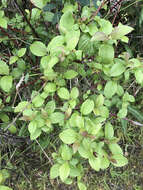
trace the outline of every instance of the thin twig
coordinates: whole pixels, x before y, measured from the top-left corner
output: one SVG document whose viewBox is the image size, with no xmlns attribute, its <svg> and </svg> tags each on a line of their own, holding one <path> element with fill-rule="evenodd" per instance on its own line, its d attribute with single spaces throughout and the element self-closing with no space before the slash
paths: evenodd
<svg viewBox="0 0 143 190">
<path fill-rule="evenodd" d="M 23 73 L 22 76 L 19 81 L 17 85 L 16 86 L 16 94 L 13 102 L 12 107 L 14 107 L 16 99 L 18 94 L 19 88 L 24 80 L 24 76 L 25 77 Z"/>
<path fill-rule="evenodd" d="M 118 8 L 118 10 L 117 10 L 112 22 L 112 25 L 114 25 L 115 20 L 119 12 L 121 5 L 121 3 Z"/>
<path fill-rule="evenodd" d="M 39 38 L 39 36 L 32 25 L 31 24 L 27 18 L 24 11 L 23 11 L 17 2 L 17 0 L 14 0 L 14 1 L 16 7 L 22 15 L 25 20 L 31 29 L 33 33 L 36 38 Z"/>
<path fill-rule="evenodd" d="M 108 0 L 104 0 L 106 1 L 103 1 L 96 11 L 95 14 L 94 12 L 91 18 L 91 20 L 94 19 L 94 18 L 98 13 L 100 10 L 104 5 L 107 1 Z"/>
<path fill-rule="evenodd" d="M 143 124 L 139 123 L 140 122 L 134 121 L 133 120 L 126 118 L 122 118 L 127 121 L 128 121 L 133 124 L 139 126 L 143 127 Z"/>
<path fill-rule="evenodd" d="M 42 151 L 51 164 L 52 165 L 53 165 L 52 161 L 48 156 L 46 152 L 44 150 L 40 144 L 37 139 L 35 140 L 36 142 L 40 147 Z"/>
<path fill-rule="evenodd" d="M 143 127 L 143 124 L 138 122 L 139 121 L 134 121 L 130 119 L 129 119 L 126 117 L 121 119 L 128 121 L 134 125 L 140 126 Z M 109 114 L 112 116 L 118 118 L 116 114 L 112 113 Z"/>
<path fill-rule="evenodd" d="M 15 123 L 22 113 L 27 107 L 29 104 L 30 106 L 30 104 L 34 98 L 38 95 L 41 90 L 45 87 L 46 83 L 44 83 L 37 93 L 36 92 L 35 97 L 34 95 L 32 99 L 31 97 L 31 99 L 27 104 L 22 110 L 22 111 L 18 113 L 18 114 L 13 120 L 4 130 L 5 132 L 9 127 L 10 129 L 11 125 L 15 124 Z"/>
</svg>

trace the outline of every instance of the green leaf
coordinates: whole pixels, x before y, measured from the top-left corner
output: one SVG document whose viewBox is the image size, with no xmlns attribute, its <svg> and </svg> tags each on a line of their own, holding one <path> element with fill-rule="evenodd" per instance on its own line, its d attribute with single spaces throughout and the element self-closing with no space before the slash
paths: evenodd
<svg viewBox="0 0 143 190">
<path fill-rule="evenodd" d="M 110 71 L 110 75 L 113 77 L 120 76 L 125 70 L 124 61 L 120 60 L 121 59 L 116 59 L 115 62 L 116 62 L 112 67 Z"/>
<path fill-rule="evenodd" d="M 79 91 L 77 87 L 73 87 L 70 94 L 71 99 L 77 99 L 79 95 Z"/>
<path fill-rule="evenodd" d="M 48 64 L 51 58 L 49 55 L 47 56 L 43 56 L 40 61 L 40 66 L 41 70 L 44 69 L 44 71 L 47 67 L 48 69 Z"/>
<path fill-rule="evenodd" d="M 50 60 L 48 61 L 48 65 L 47 69 L 52 69 L 54 66 L 55 65 L 59 62 L 59 60 L 57 56 L 52 56 Z"/>
<path fill-rule="evenodd" d="M 105 138 L 110 139 L 114 137 L 114 130 L 112 125 L 108 122 L 105 126 Z"/>
<path fill-rule="evenodd" d="M 72 156 L 72 152 L 71 148 L 67 145 L 64 144 L 61 149 L 61 155 L 63 160 L 71 160 Z"/>
<path fill-rule="evenodd" d="M 113 28 L 111 23 L 107 20 L 103 19 L 100 19 L 99 23 L 100 27 L 100 31 L 106 33 L 104 34 L 109 35 L 112 31 Z"/>
<path fill-rule="evenodd" d="M 109 167 L 110 163 L 107 157 L 102 157 L 101 160 L 101 169 L 105 169 Z"/>
<path fill-rule="evenodd" d="M 13 125 L 11 125 L 8 129 L 11 134 L 15 134 L 17 132 L 17 128 Z"/>
<path fill-rule="evenodd" d="M 90 151 L 88 150 L 81 144 L 79 148 L 78 147 L 78 151 L 81 156 L 81 157 L 86 158 L 86 159 L 90 157 Z"/>
<path fill-rule="evenodd" d="M 39 128 L 37 128 L 34 133 L 31 133 L 30 135 L 30 139 L 33 140 L 37 139 L 41 134 L 41 129 Z"/>
<path fill-rule="evenodd" d="M 79 40 L 80 34 L 80 30 L 74 31 L 75 30 L 67 32 L 65 38 L 67 46 L 67 49 L 71 51 L 76 48 L 77 45 Z"/>
<path fill-rule="evenodd" d="M 92 168 L 96 171 L 99 171 L 101 167 L 101 161 L 99 157 L 95 158 L 97 157 L 91 157 L 93 158 L 89 158 L 89 163 Z"/>
<path fill-rule="evenodd" d="M 119 118 L 125 118 L 127 114 L 127 108 L 123 108 L 121 109 L 120 109 L 117 115 Z"/>
<path fill-rule="evenodd" d="M 111 163 L 113 164 L 113 165 L 117 167 L 122 167 L 126 165 L 127 163 L 128 165 L 128 161 L 126 157 L 125 157 L 121 154 L 115 154 L 117 155 L 114 155 L 113 154 L 112 159 L 116 161 Z"/>
<path fill-rule="evenodd" d="M 70 94 L 67 88 L 62 87 L 62 89 L 61 87 L 58 91 L 58 96 L 62 99 L 69 100 L 70 96 Z"/>
<path fill-rule="evenodd" d="M 0 86 L 2 89 L 3 90 L 6 92 L 9 92 L 12 87 L 12 83 L 13 79 L 12 76 L 3 76 L 0 80 Z"/>
<path fill-rule="evenodd" d="M 37 127 L 37 122 L 34 120 L 30 122 L 28 126 L 28 129 L 31 134 L 35 132 Z"/>
<path fill-rule="evenodd" d="M 53 124 L 60 123 L 64 121 L 64 117 L 65 117 L 63 113 L 59 112 L 55 112 L 51 114 L 50 119 Z"/>
<path fill-rule="evenodd" d="M 77 114 L 75 118 L 76 126 L 80 128 L 84 128 L 84 118 L 78 115 Z"/>
<path fill-rule="evenodd" d="M 0 75 L 8 75 L 9 73 L 9 67 L 8 66 L 4 61 L 0 60 Z"/>
<path fill-rule="evenodd" d="M 135 72 L 135 77 L 136 79 L 138 84 L 142 84 L 143 82 L 143 71 L 139 69 L 138 68 Z"/>
<path fill-rule="evenodd" d="M 32 106 L 28 105 L 29 102 L 27 101 L 23 101 L 21 102 L 15 107 L 14 111 L 15 113 L 20 112 L 25 108 L 29 108 L 28 107 L 30 108 Z"/>
<path fill-rule="evenodd" d="M 49 53 L 53 53 L 57 51 L 56 49 L 60 47 L 62 47 L 65 42 L 65 37 L 61 35 L 54 37 L 49 43 L 47 49 L 49 51 L 51 52 Z"/>
<path fill-rule="evenodd" d="M 81 182 L 76 183 L 78 184 L 78 186 L 79 190 L 87 190 L 86 186 L 84 186 L 86 185 Z"/>
<path fill-rule="evenodd" d="M 87 25 L 89 30 L 89 34 L 92 36 L 98 31 L 97 24 L 94 22 L 92 22 Z"/>
<path fill-rule="evenodd" d="M 48 22 L 52 22 L 54 17 L 54 13 L 50 12 L 51 11 L 46 11 L 45 13 L 44 11 L 43 18 L 44 16 L 44 21 Z"/>
<path fill-rule="evenodd" d="M 123 152 L 120 146 L 116 143 L 112 144 L 109 144 L 108 146 L 110 150 L 112 153 L 112 154 L 116 155 L 114 154 L 122 154 L 123 156 Z"/>
<path fill-rule="evenodd" d="M 108 37 L 105 33 L 101 32 L 100 33 L 99 31 L 95 33 L 91 39 L 91 41 L 104 41 L 108 39 Z"/>
<path fill-rule="evenodd" d="M 126 92 L 123 97 L 123 102 L 135 102 L 135 100 L 134 96 L 131 95 L 127 92 Z"/>
<path fill-rule="evenodd" d="M 11 56 L 9 62 L 10 65 L 14 63 L 18 60 L 18 57 L 16 56 Z"/>
<path fill-rule="evenodd" d="M 77 137 L 77 133 L 72 129 L 68 129 L 64 130 L 62 133 L 61 132 L 59 136 L 62 141 L 66 144 L 71 144 L 75 142 Z"/>
<path fill-rule="evenodd" d="M 120 97 L 121 96 L 124 94 L 124 90 L 122 86 L 120 85 L 118 85 L 117 88 L 117 93 Z"/>
<path fill-rule="evenodd" d="M 0 27 L 7 29 L 7 20 L 4 18 L 0 18 Z"/>
<path fill-rule="evenodd" d="M 106 44 L 104 44 L 100 46 L 99 49 L 99 57 L 101 57 L 101 60 L 103 64 L 109 64 L 113 61 L 114 57 L 114 49 L 112 45 Z"/>
<path fill-rule="evenodd" d="M 0 190 L 13 190 L 13 189 L 3 185 L 0 185 Z"/>
<path fill-rule="evenodd" d="M 81 169 L 77 167 L 71 166 L 70 164 L 70 176 L 72 177 L 76 177 L 81 175 Z"/>
<path fill-rule="evenodd" d="M 0 183 L 1 185 L 4 181 L 4 179 L 2 173 L 0 171 Z"/>
<path fill-rule="evenodd" d="M 80 111 L 83 115 L 87 115 L 91 113 L 93 111 L 94 107 L 94 101 L 89 99 L 88 99 L 85 101 L 84 102 L 81 106 Z"/>
<path fill-rule="evenodd" d="M 44 101 L 44 97 L 43 99 L 40 95 L 38 95 L 32 100 L 32 104 L 33 103 L 35 107 L 41 107 L 43 105 L 45 100 Z"/>
<path fill-rule="evenodd" d="M 4 11 L 2 10 L 0 10 L 0 17 L 4 17 Z"/>
<path fill-rule="evenodd" d="M 91 11 L 89 7 L 85 6 L 84 6 L 82 10 L 81 18 L 82 17 L 84 19 L 89 19 L 91 15 Z"/>
<path fill-rule="evenodd" d="M 30 0 L 32 4 L 33 4 L 37 7 L 41 9 L 45 6 L 44 0 Z"/>
<path fill-rule="evenodd" d="M 59 164 L 55 164 L 51 167 L 50 172 L 50 178 L 53 179 L 54 179 L 59 176 L 59 171 L 60 165 Z"/>
<path fill-rule="evenodd" d="M 71 79 L 75 78 L 78 74 L 76 71 L 72 70 L 69 70 L 64 73 L 64 77 L 67 79 Z"/>
<path fill-rule="evenodd" d="M 68 11 L 66 12 L 62 15 L 62 16 L 60 20 L 59 27 L 60 32 L 66 34 L 67 32 L 72 30 L 74 23 L 74 19 L 72 13 L 73 12 Z"/>
<path fill-rule="evenodd" d="M 26 52 L 26 48 L 20 48 L 22 49 L 18 50 L 17 55 L 19 57 L 23 57 L 24 56 Z"/>
<path fill-rule="evenodd" d="M 44 88 L 44 91 L 48 93 L 51 93 L 56 91 L 56 84 L 51 82 L 49 82 L 49 84 L 48 82 Z"/>
<path fill-rule="evenodd" d="M 64 182 L 68 177 L 70 173 L 70 168 L 68 162 L 65 162 L 64 164 L 60 166 L 59 170 L 59 174 L 62 181 Z"/>
<path fill-rule="evenodd" d="M 6 169 L 2 169 L 1 172 L 3 176 L 4 180 L 7 180 L 5 179 L 10 178 L 10 172 Z"/>
<path fill-rule="evenodd" d="M 91 41 L 91 37 L 89 35 L 85 34 L 81 36 L 78 44 L 78 49 L 83 51 L 83 53 L 90 55 L 90 56 L 95 54 L 95 46 L 93 41 Z"/>
<path fill-rule="evenodd" d="M 97 96 L 95 102 L 95 106 L 98 107 L 103 106 L 104 102 L 104 96 L 101 94 Z"/>
<path fill-rule="evenodd" d="M 34 140 L 39 137 L 41 133 L 41 129 L 39 127 L 38 129 L 38 124 L 36 120 L 34 120 L 30 122 L 28 126 L 28 129 L 30 133 L 30 139 L 33 140 Z"/>
<path fill-rule="evenodd" d="M 53 100 L 51 101 L 50 101 L 46 104 L 45 109 L 48 114 L 49 114 L 53 113 L 56 107 L 55 101 Z"/>
<path fill-rule="evenodd" d="M 47 54 L 47 50 L 45 44 L 43 44 L 43 43 L 39 41 L 35 41 L 30 47 L 31 52 L 35 55 L 38 56 L 45 56 Z"/>
<path fill-rule="evenodd" d="M 77 126 L 76 119 L 78 115 L 78 113 L 73 113 L 70 118 L 69 121 L 70 126 L 72 127 L 76 127 Z"/>
<path fill-rule="evenodd" d="M 7 114 L 3 113 L 0 113 L 0 119 L 4 122 L 9 122 L 9 118 Z"/>
<path fill-rule="evenodd" d="M 78 7 L 76 2 L 74 5 L 69 2 L 67 2 L 64 4 L 64 8 L 62 10 L 63 14 L 64 13 L 68 11 L 74 12 L 78 10 L 77 9 Z"/>
<path fill-rule="evenodd" d="M 112 96 L 116 93 L 117 89 L 117 82 L 113 81 L 108 81 L 105 86 L 104 91 L 104 95 L 108 98 L 112 98 Z"/>
<path fill-rule="evenodd" d="M 133 28 L 126 25 L 122 25 L 121 22 L 118 27 L 115 27 L 111 34 L 112 39 L 117 40 L 115 39 L 119 39 L 125 35 L 126 35 L 132 31 L 133 29 Z"/>
</svg>

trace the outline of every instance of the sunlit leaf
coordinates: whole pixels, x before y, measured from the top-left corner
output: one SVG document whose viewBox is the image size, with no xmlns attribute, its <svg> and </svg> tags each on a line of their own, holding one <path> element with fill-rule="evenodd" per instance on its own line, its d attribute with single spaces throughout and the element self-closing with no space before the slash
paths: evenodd
<svg viewBox="0 0 143 190">
<path fill-rule="evenodd" d="M 43 43 L 39 41 L 35 41 L 30 47 L 31 52 L 35 55 L 38 56 L 45 56 L 47 52 L 47 50 L 45 44 L 43 44 Z"/>
<path fill-rule="evenodd" d="M 80 110 L 83 115 L 87 115 L 91 113 L 93 111 L 94 107 L 94 101 L 89 99 L 87 99 L 81 106 Z"/>
<path fill-rule="evenodd" d="M 64 182 L 66 180 L 70 173 L 70 168 L 68 162 L 65 162 L 64 164 L 60 166 L 59 170 L 59 174 L 62 181 Z"/>
<path fill-rule="evenodd" d="M 71 144 L 75 142 L 77 137 L 77 133 L 72 129 L 68 129 L 64 130 L 62 133 L 61 132 L 59 136 L 62 141 L 66 144 Z"/>
<path fill-rule="evenodd" d="M 12 87 L 12 84 L 13 80 L 12 76 L 2 76 L 4 77 L 0 78 L 0 86 L 2 89 L 3 90 L 6 92 L 9 92 Z"/>
<path fill-rule="evenodd" d="M 8 75 L 9 73 L 9 67 L 8 66 L 4 61 L 0 60 L 0 75 Z"/>
</svg>

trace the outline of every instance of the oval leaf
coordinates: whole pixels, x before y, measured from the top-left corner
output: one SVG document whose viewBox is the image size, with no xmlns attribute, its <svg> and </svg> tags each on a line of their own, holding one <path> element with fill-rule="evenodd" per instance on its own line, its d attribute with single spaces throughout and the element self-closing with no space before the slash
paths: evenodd
<svg viewBox="0 0 143 190">
<path fill-rule="evenodd" d="M 59 136 L 62 141 L 66 144 L 71 144 L 75 142 L 76 141 L 77 133 L 72 129 L 68 129 L 64 130 L 62 133 L 61 132 Z"/>
<path fill-rule="evenodd" d="M 118 27 L 115 27 L 115 28 L 111 34 L 112 39 L 116 39 L 114 40 L 119 39 L 125 35 L 126 35 L 132 31 L 134 29 L 131 27 L 126 25 L 122 25 L 121 22 Z"/>
<path fill-rule="evenodd" d="M 64 144 L 62 147 L 61 151 L 61 155 L 63 160 L 70 160 L 72 157 L 72 150 L 69 146 Z"/>
<path fill-rule="evenodd" d="M 12 87 L 12 80 L 13 82 L 12 76 L 3 76 L 0 80 L 0 86 L 2 89 L 3 90 L 6 92 L 9 92 Z"/>
<path fill-rule="evenodd" d="M 62 15 L 62 16 L 60 20 L 59 28 L 62 33 L 67 33 L 69 30 L 70 32 L 74 24 L 74 20 L 73 17 L 72 12 L 68 11 L 66 12 Z"/>
<path fill-rule="evenodd" d="M 43 44 L 43 43 L 39 41 L 35 41 L 30 47 L 31 52 L 35 55 L 38 56 L 45 56 L 47 52 L 47 50 L 45 44 Z"/>
<path fill-rule="evenodd" d="M 82 105 L 80 110 L 83 115 L 88 115 L 89 114 L 93 111 L 94 107 L 94 101 L 89 99 L 87 99 Z"/>
<path fill-rule="evenodd" d="M 79 95 L 79 91 L 77 87 L 73 87 L 71 91 L 70 96 L 72 99 L 76 99 Z"/>
<path fill-rule="evenodd" d="M 65 88 L 63 87 L 59 89 L 58 92 L 58 96 L 62 99 L 69 100 L 70 96 L 69 91 Z"/>
<path fill-rule="evenodd" d="M 114 56 L 114 49 L 112 45 L 106 44 L 104 44 L 100 46 L 99 51 L 99 55 L 101 58 L 102 63 L 106 64 L 110 64 L 113 60 Z"/>
<path fill-rule="evenodd" d="M 72 70 L 68 70 L 64 75 L 65 78 L 67 79 L 71 79 L 75 78 L 78 74 L 76 71 Z"/>
<path fill-rule="evenodd" d="M 105 126 L 105 138 L 109 139 L 113 138 L 114 134 L 113 126 L 108 122 Z"/>
<path fill-rule="evenodd" d="M 76 47 L 79 40 L 80 34 L 80 30 L 76 31 L 72 30 L 74 31 L 67 32 L 66 36 L 65 37 L 67 45 L 67 49 L 71 51 L 72 50 L 76 48 L 74 47 Z"/>
<path fill-rule="evenodd" d="M 110 71 L 110 75 L 113 77 L 120 76 L 125 70 L 124 61 L 120 60 L 121 59 L 116 59 L 116 62 L 112 67 Z"/>
<path fill-rule="evenodd" d="M 112 154 L 116 155 L 114 154 L 122 154 L 123 156 L 123 152 L 120 146 L 116 143 L 112 144 L 110 144 L 108 145 L 110 150 L 112 153 Z"/>
<path fill-rule="evenodd" d="M 62 165 L 61 166 L 59 169 L 59 173 L 60 177 L 63 182 L 66 180 L 70 173 L 70 168 L 68 162 L 66 162 Z"/>
<path fill-rule="evenodd" d="M 105 86 L 104 91 L 104 95 L 108 98 L 110 98 L 116 93 L 117 89 L 117 82 L 113 81 L 108 81 Z"/>
<path fill-rule="evenodd" d="M 99 165 L 101 165 L 101 161 L 99 157 L 95 158 L 96 157 L 93 157 L 89 159 L 89 163 L 92 168 L 97 171 L 99 171 L 101 166 Z"/>
<path fill-rule="evenodd" d="M 113 159 L 117 162 L 111 162 L 114 166 L 118 167 L 122 167 L 126 165 L 127 163 L 128 165 L 128 161 L 127 158 L 120 154 L 115 154 L 117 155 L 113 155 L 112 158 Z"/>
<path fill-rule="evenodd" d="M 50 172 L 50 178 L 53 179 L 59 176 L 59 171 L 60 165 L 59 164 L 55 164 L 51 167 Z"/>
<path fill-rule="evenodd" d="M 8 66 L 4 61 L 0 60 L 0 75 L 8 75 L 9 73 L 9 67 Z"/>
</svg>

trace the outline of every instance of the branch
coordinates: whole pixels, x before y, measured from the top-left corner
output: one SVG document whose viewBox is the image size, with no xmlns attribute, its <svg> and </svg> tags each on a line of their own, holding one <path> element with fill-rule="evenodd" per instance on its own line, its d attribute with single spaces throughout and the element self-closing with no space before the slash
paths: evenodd
<svg viewBox="0 0 143 190">
<path fill-rule="evenodd" d="M 36 38 L 39 38 L 39 36 L 32 25 L 31 24 L 27 18 L 24 11 L 23 11 L 17 2 L 17 0 L 14 0 L 16 6 L 19 11 L 22 15 L 25 20 L 31 29 L 33 33 Z"/>
</svg>

